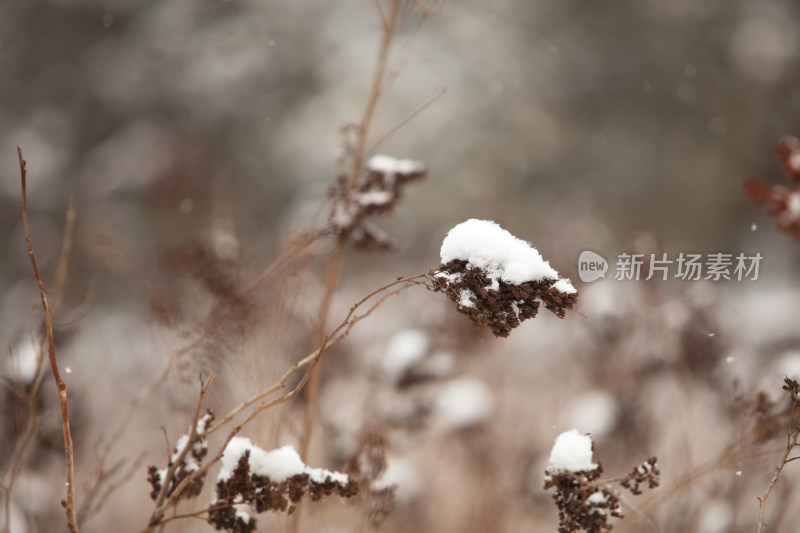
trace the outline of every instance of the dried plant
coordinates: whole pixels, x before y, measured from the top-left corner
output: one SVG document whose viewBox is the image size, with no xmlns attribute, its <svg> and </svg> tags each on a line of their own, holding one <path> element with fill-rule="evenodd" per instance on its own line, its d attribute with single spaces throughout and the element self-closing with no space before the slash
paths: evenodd
<svg viewBox="0 0 800 533">
<path fill-rule="evenodd" d="M 623 513 L 620 505 L 621 495 L 612 485 L 618 484 L 637 496 L 642 493 L 641 487 L 645 485 L 650 489 L 658 487 L 660 482 L 660 474 L 655 457 L 649 459 L 636 467 L 628 474 L 619 478 L 609 479 L 602 479 L 603 468 L 601 463 L 591 463 L 594 444 L 589 436 L 581 435 L 575 430 L 559 435 L 551 453 L 550 464 L 545 473 L 544 490 L 554 489 L 553 499 L 559 511 L 559 533 L 571 533 L 582 530 L 592 533 L 609 531 L 614 527 L 609 518 L 623 518 Z"/>
<path fill-rule="evenodd" d="M 564 318 L 566 311 L 573 309 L 577 302 L 578 293 L 567 279 L 559 278 L 558 273 L 544 261 L 538 251 L 493 223 L 472 219 L 453 228 L 443 242 L 441 255 L 442 263 L 437 270 L 430 273 L 434 290 L 442 292 L 458 306 L 458 311 L 466 315 L 472 324 L 488 326 L 495 336 L 505 337 L 523 321 L 535 317 L 538 313 L 540 302 L 560 318 Z"/>
<path fill-rule="evenodd" d="M 768 213 L 774 217 L 778 228 L 794 236 L 795 239 L 800 239 L 800 139 L 790 136 L 779 140 L 777 151 L 778 157 L 781 162 L 788 181 L 788 185 L 771 185 L 758 178 L 752 178 L 745 183 L 745 192 L 751 201 L 764 207 Z"/>
<path fill-rule="evenodd" d="M 795 379 L 785 377 L 783 389 L 787 392 L 791 405 L 789 412 L 789 425 L 786 440 L 786 446 L 783 454 L 766 490 L 763 495 L 758 498 L 760 504 L 759 508 L 758 533 L 761 533 L 767 526 L 765 519 L 766 503 L 780 476 L 784 468 L 789 462 L 800 459 L 799 455 L 791 456 L 800 445 L 798 441 L 800 438 L 800 421 L 796 416 L 800 402 L 800 383 Z"/>
<path fill-rule="evenodd" d="M 108 438 L 98 445 L 83 492 L 75 496 L 72 441 L 65 385 L 55 357 L 52 311 L 34 255 L 25 195 L 26 166 L 21 153 L 23 216 L 29 252 L 42 302 L 44 325 L 40 365 L 30 390 L 7 384 L 27 407 L 2 486 L 5 511 L 4 532 L 10 529 L 11 496 L 36 428 L 38 401 L 46 363 L 50 363 L 59 393 L 67 475 L 67 496 L 63 502 L 71 532 L 97 513 L 135 473 L 142 479 L 141 456 L 115 458 L 133 419 L 172 372 L 213 349 L 226 357 L 225 364 L 249 372 L 238 348 L 255 333 L 266 291 L 300 259 L 329 246 L 323 289 L 314 303 L 311 322 L 304 347 L 261 353 L 263 338 L 257 338 L 258 355 L 280 372 L 231 400 L 217 418 L 211 408 L 225 402 L 208 395 L 216 374 L 202 371 L 199 396 L 193 410 L 186 406 L 187 433 L 166 441 L 166 456 L 146 469 L 152 505 L 143 512 L 144 532 L 159 532 L 172 522 L 194 517 L 219 530 L 248 533 L 258 529 L 254 514 L 270 513 L 292 518 L 285 526 L 301 532 L 301 516 L 319 512 L 323 505 L 302 505 L 335 496 L 349 500 L 360 527 L 410 529 L 415 525 L 392 524 L 391 513 L 405 505 L 400 484 L 391 478 L 389 453 L 429 436 L 448 453 L 434 458 L 443 464 L 457 457 L 470 466 L 465 478 L 506 481 L 493 470 L 498 464 L 515 463 L 494 447 L 509 446 L 514 453 L 534 456 L 539 452 L 524 439 L 508 438 L 508 431 L 476 431 L 473 423 L 436 426 L 436 417 L 443 379 L 465 371 L 476 336 L 449 340 L 453 365 L 445 371 L 420 356 L 389 378 L 376 379 L 374 369 L 358 369 L 368 391 L 365 420 L 358 420 L 353 446 L 343 454 L 330 453 L 329 462 L 348 465 L 341 472 L 308 466 L 314 428 L 319 427 L 323 363 L 330 349 L 392 297 L 416 285 L 444 294 L 472 324 L 487 327 L 495 336 L 506 337 L 526 320 L 535 317 L 542 306 L 561 319 L 578 305 L 579 292 L 531 246 L 489 221 L 472 219 L 454 227 L 444 239 L 437 267 L 421 275 L 399 277 L 359 299 L 333 329 L 329 325 L 346 247 L 385 251 L 393 248 L 393 239 L 374 224 L 375 217 L 389 213 L 399 205 L 406 186 L 428 178 L 426 163 L 376 154 L 367 142 L 379 99 L 397 75 L 413 46 L 414 36 L 391 63 L 399 26 L 413 8 L 423 11 L 421 27 L 439 4 L 389 0 L 376 4 L 381 30 L 377 59 L 364 112 L 352 130 L 356 136 L 345 148 L 345 167 L 330 188 L 327 219 L 294 239 L 280 255 L 247 280 L 245 245 L 231 232 L 212 230 L 188 245 L 172 246 L 160 255 L 161 262 L 202 295 L 205 306 L 198 310 L 181 300 L 179 284 L 140 283 L 158 326 L 187 337 L 182 346 L 165 354 L 162 368 L 135 395 Z M 620 359 L 591 361 L 585 377 L 610 380 L 609 395 L 625 391 L 622 420 L 605 438 L 634 440 L 659 424 L 649 419 L 632 431 L 643 416 L 634 389 L 646 378 L 681 379 L 687 390 L 720 393 L 719 367 L 727 348 L 708 335 L 716 323 L 702 311 L 679 309 L 684 324 L 664 334 L 674 342 L 679 356 L 627 366 Z M 543 489 L 552 491 L 558 511 L 559 533 L 609 531 L 622 516 L 628 493 L 636 495 L 660 485 L 660 468 L 654 456 L 621 477 L 603 478 L 603 465 L 591 462 L 594 444 L 588 435 L 572 432 L 573 447 L 560 456 L 554 446 Z M 646 514 L 697 484 L 702 477 L 751 458 L 746 453 L 771 442 L 789 426 L 785 451 L 760 502 L 758 532 L 766 529 L 766 503 L 787 464 L 796 459 L 800 429 L 796 419 L 800 384 L 788 376 L 784 387 L 791 399 L 790 409 L 761 397 L 750 423 L 714 458 L 691 468 L 645 502 Z M 800 239 L 800 139 L 785 138 L 777 150 L 790 184 L 776 187 L 755 179 L 747 183 L 747 194 L 775 217 L 779 227 Z M 513 492 L 507 485 L 488 496 L 481 485 L 476 492 L 481 502 L 464 531 L 515 530 L 497 510 Z M 650 340 L 648 328 L 624 314 L 610 327 L 599 321 L 608 351 L 637 352 L 619 339 L 639 333 Z M 378 394 L 375 389 L 405 401 L 418 393 L 401 424 L 370 403 Z M 263 449 L 243 436 L 258 420 L 275 432 L 266 439 L 294 439 L 295 445 Z M 63 262 L 60 258 L 51 295 L 63 290 Z M 345 355 L 331 372 L 350 372 Z M 549 500 L 543 495 L 537 466 L 535 498 Z M 436 485 L 436 474 L 426 472 L 422 484 Z M 510 415 L 496 417 L 500 423 L 517 423 Z M 499 381 L 502 377 L 496 367 L 486 374 Z M 441 325 L 431 318 L 430 330 Z M 213 492 L 210 502 L 201 496 Z"/>
<path fill-rule="evenodd" d="M 255 530 L 256 521 L 249 516 L 249 511 L 260 513 L 268 511 L 292 514 L 296 505 L 305 494 L 314 502 L 333 494 L 349 499 L 358 493 L 358 483 L 349 479 L 347 475 L 322 469 L 310 468 L 304 465 L 294 448 L 290 446 L 267 452 L 252 444 L 249 439 L 235 438 L 229 443 L 223 456 L 223 466 L 216 485 L 216 499 L 212 504 L 208 514 L 208 522 L 217 528 L 233 532 L 249 532 Z"/>
<path fill-rule="evenodd" d="M 78 524 L 75 500 L 74 477 L 74 447 L 71 433 L 67 391 L 67 387 L 61 375 L 55 352 L 53 322 L 44 284 L 35 257 L 28 214 L 26 189 L 27 167 L 26 162 L 23 158 L 21 149 L 17 147 L 21 180 L 22 213 L 28 250 L 28 254 L 39 291 L 44 319 L 50 365 L 57 388 L 60 406 L 62 427 L 64 443 L 66 474 L 66 499 L 61 502 L 66 514 L 68 528 L 73 533 L 78 533 Z"/>
<path fill-rule="evenodd" d="M 400 160 L 387 156 L 379 155 L 371 158 L 366 164 L 366 172 L 357 176 L 355 182 L 349 187 L 346 176 L 340 176 L 336 185 L 330 193 L 333 203 L 330 216 L 330 227 L 337 236 L 350 236 L 355 246 L 360 249 L 369 250 L 392 250 L 393 246 L 389 236 L 373 224 L 367 221 L 369 217 L 390 212 L 396 205 L 402 194 L 403 188 L 409 183 L 423 179 L 427 173 L 426 167 L 420 162 L 406 159 Z"/>
<path fill-rule="evenodd" d="M 175 488 L 194 471 L 198 470 L 208 451 L 208 444 L 204 436 L 214 420 L 214 412 L 209 410 L 198 421 L 194 432 L 186 434 L 179 438 L 166 468 L 160 470 L 155 466 L 149 466 L 148 471 L 148 481 L 153 489 L 150 495 L 155 502 L 163 491 L 166 497 L 171 497 L 175 492 Z M 205 473 L 193 479 L 178 496 L 178 500 L 183 499 L 190 499 L 199 496 L 204 485 Z M 184 450 L 190 450 L 187 455 Z M 167 482 L 166 489 L 163 485 Z"/>
</svg>

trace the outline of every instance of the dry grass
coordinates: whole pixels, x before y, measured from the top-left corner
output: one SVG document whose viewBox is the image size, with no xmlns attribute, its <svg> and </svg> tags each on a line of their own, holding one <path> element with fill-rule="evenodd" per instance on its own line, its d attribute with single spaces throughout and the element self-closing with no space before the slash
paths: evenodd
<svg viewBox="0 0 800 533">
<path fill-rule="evenodd" d="M 23 211 L 33 274 L 41 299 L 42 325 L 31 336 L 36 365 L 33 374 L 10 373 L 3 378 L 2 531 L 62 531 L 65 520 L 70 531 L 201 531 L 358 531 L 462 533 L 493 531 L 676 531 L 700 533 L 790 531 L 800 512 L 790 501 L 798 488 L 793 469 L 798 438 L 797 381 L 775 382 L 800 345 L 796 339 L 747 338 L 726 320 L 719 293 L 700 285 L 595 285 L 567 297 L 545 282 L 503 285 L 499 291 L 487 291 L 488 278 L 462 261 L 440 265 L 434 256 L 417 276 L 388 270 L 396 264 L 355 253 L 389 251 L 393 240 L 373 224 L 375 218 L 401 208 L 404 187 L 428 177 L 424 164 L 404 160 L 405 170 L 393 172 L 371 163 L 371 127 L 381 99 L 411 55 L 421 31 L 441 4 L 390 0 L 374 3 L 381 37 L 362 115 L 345 144 L 346 166 L 329 185 L 328 219 L 290 237 L 266 265 L 236 233 L 229 193 L 217 184 L 209 187 L 213 214 L 190 242 L 174 243 L 149 258 L 105 227 L 80 228 L 81 208 L 67 203 L 61 252 L 52 271 L 40 272 L 34 257 L 25 192 L 26 166 L 20 153 Z M 227 444 L 244 435 L 266 450 L 292 443 L 305 463 L 343 471 L 350 482 L 318 481 L 303 473 L 277 481 L 262 477 L 244 454 L 229 480 L 216 478 Z M 555 476 L 545 472 L 553 438 L 575 425 L 593 433 L 595 455 L 612 477 L 600 477 L 600 472 Z M 751 181 L 747 193 L 776 217 L 780 228 L 797 235 L 790 196 L 795 193 L 797 142 L 784 139 L 779 154 L 793 184 L 778 188 Z M 460 296 L 431 269 L 462 275 L 463 286 L 483 299 L 476 309 L 452 309 Z M 412 39 L 398 47 L 397 28 L 416 19 Z M 56 379 L 58 403 L 45 385 L 48 365 Z M 87 283 L 75 265 L 88 264 L 98 273 Z M 257 521 L 237 514 L 245 502 L 257 510 Z M 599 491 L 605 500 L 592 508 L 585 501 Z M 555 314 L 534 320 L 541 304 Z M 73 259 L 75 234 L 81 243 L 79 260 Z M 631 471 L 631 463 L 658 455 Z"/>
</svg>

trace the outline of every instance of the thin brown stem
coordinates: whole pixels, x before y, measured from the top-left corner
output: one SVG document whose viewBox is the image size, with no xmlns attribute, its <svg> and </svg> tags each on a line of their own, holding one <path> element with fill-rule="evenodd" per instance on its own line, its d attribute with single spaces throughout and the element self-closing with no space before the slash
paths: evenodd
<svg viewBox="0 0 800 533">
<path fill-rule="evenodd" d="M 189 438 L 186 445 L 177 453 L 177 457 L 172 460 L 165 475 L 161 478 L 161 489 L 155 500 L 155 509 L 151 516 L 150 525 L 160 523 L 167 508 L 179 500 L 186 483 L 180 483 L 169 495 L 168 492 L 171 487 L 177 470 L 183 463 L 185 458 L 191 451 L 198 438 L 198 424 L 206 398 L 215 378 L 214 374 L 210 374 L 206 382 L 200 381 L 200 391 L 190 429 Z"/>
<path fill-rule="evenodd" d="M 444 87 L 441 87 L 437 89 L 427 97 L 414 109 L 406 117 L 396 124 L 373 143 L 369 149 L 369 153 L 373 153 L 389 138 L 397 131 L 409 123 L 429 107 L 437 100 L 444 95 L 446 91 Z"/>
<path fill-rule="evenodd" d="M 764 494 L 758 498 L 759 504 L 759 513 L 757 533 L 762 533 L 767 526 L 765 521 L 766 503 L 772 491 L 776 485 L 783 469 L 790 460 L 789 456 L 794 448 L 798 445 L 798 440 L 800 437 L 800 425 L 795 425 L 795 420 L 794 416 L 798 404 L 798 400 L 793 400 L 789 415 L 790 427 L 787 436 L 787 443 L 781 459 L 772 476 L 769 484 Z"/>
<path fill-rule="evenodd" d="M 382 31 L 382 36 L 372 80 L 367 100 L 357 132 L 357 137 L 345 188 L 348 194 L 352 191 L 362 167 L 366 151 L 367 136 L 383 86 L 388 58 L 395 32 L 401 0 L 390 0 L 388 10 L 384 15 L 379 8 Z M 327 318 L 339 275 L 345 244 L 349 236 L 346 232 L 338 237 L 328 265 L 326 280 L 326 289 L 317 316 L 314 340 L 314 346 L 320 346 L 325 336 Z M 315 363 L 306 395 L 306 408 L 300 447 L 300 456 L 306 460 L 311 440 L 316 409 L 316 399 L 319 391 L 321 366 Z M 295 519 L 295 531 L 297 529 L 301 513 L 298 512 Z M 321 349 L 320 354 L 325 353 Z"/>
<path fill-rule="evenodd" d="M 20 168 L 23 221 L 28 249 L 28 253 L 40 293 L 47 337 L 49 360 L 58 392 L 61 410 L 62 428 L 64 439 L 67 495 L 62 504 L 65 510 L 69 529 L 72 533 L 78 533 L 78 526 L 75 508 L 74 479 L 74 460 L 73 445 L 70 428 L 67 394 L 67 387 L 61 377 L 56 358 L 55 353 L 52 318 L 48 304 L 45 287 L 41 277 L 35 257 L 30 229 L 27 204 L 26 183 L 27 168 L 20 148 L 18 147 L 18 155 Z"/>
<path fill-rule="evenodd" d="M 357 139 L 351 164 L 351 168 L 347 178 L 347 191 L 352 190 L 361 168 L 366 148 L 366 141 L 375 110 L 384 85 L 385 75 L 388 58 L 395 32 L 401 0 L 390 0 L 387 13 L 381 17 L 382 23 L 382 36 L 372 80 L 366 104 L 357 133 Z"/>
<path fill-rule="evenodd" d="M 347 336 L 352 328 L 359 322 L 370 315 L 388 299 L 409 287 L 425 283 L 419 279 L 426 278 L 427 274 L 420 274 L 413 276 L 400 278 L 371 292 L 353 305 L 343 321 L 333 330 L 327 336 L 320 347 L 292 365 L 278 381 L 232 409 L 226 416 L 207 430 L 206 435 L 210 435 L 233 420 L 241 413 L 253 405 L 275 392 L 283 388 L 298 371 L 315 361 L 329 347 L 335 344 Z M 355 314 L 357 310 L 374 297 L 399 284 L 401 287 L 386 294 L 366 311 L 360 315 Z M 240 422 L 239 426 L 245 425 Z"/>
<path fill-rule="evenodd" d="M 7 533 L 10 529 L 10 508 L 12 496 L 17 479 L 23 467 L 27 449 L 38 427 L 38 403 L 43 384 L 46 376 L 44 365 L 44 347 L 47 341 L 45 333 L 40 339 L 36 370 L 32 383 L 27 389 L 12 381 L 8 385 L 23 404 L 25 424 L 20 436 L 17 440 L 5 473 L 2 487 L 4 504 L 3 532 Z M 69 198 L 65 215 L 61 249 L 56 263 L 55 280 L 51 288 L 53 312 L 57 308 L 66 280 L 68 262 L 71 251 L 75 225 L 76 211 L 74 199 Z"/>
<path fill-rule="evenodd" d="M 320 234 L 316 232 L 312 232 L 300 236 L 290 243 L 289 247 L 254 279 L 242 293 L 247 294 L 251 293 L 274 277 L 278 273 L 291 262 L 301 257 L 316 240 L 320 238 Z"/>
<path fill-rule="evenodd" d="M 326 283 L 326 288 L 317 316 L 314 340 L 314 346 L 321 346 L 325 339 L 326 326 L 331 305 L 335 291 L 343 257 L 345 237 L 341 237 L 337 242 L 329 262 Z M 304 429 L 300 444 L 300 457 L 307 460 L 311 440 L 316 409 L 316 400 L 319 390 L 320 378 L 319 364 L 311 374 L 306 396 L 307 400 L 304 421 Z M 320 361 L 324 352 L 320 350 Z"/>
<path fill-rule="evenodd" d="M 390 298 L 413 286 L 424 284 L 420 279 L 427 279 L 427 273 L 414 276 L 400 278 L 380 288 L 373 291 L 353 305 L 344 320 L 332 331 L 327 335 L 319 349 L 308 355 L 288 369 L 279 381 L 236 407 L 216 424 L 206 430 L 203 437 L 207 437 L 226 425 L 248 408 L 259 402 L 237 425 L 232 428 L 215 456 L 183 479 L 172 492 L 171 496 L 158 506 L 151 516 L 151 520 L 144 532 L 150 533 L 170 519 L 163 518 L 167 508 L 175 504 L 184 488 L 196 478 L 205 474 L 209 468 L 220 460 L 228 444 L 244 426 L 265 410 L 285 402 L 299 394 L 310 379 L 311 371 L 315 368 L 326 348 L 345 338 L 356 324 L 369 316 Z M 267 402 L 261 400 L 284 387 L 291 377 L 303 368 L 309 367 L 298 383 L 289 391 L 274 400 Z M 356 311 L 379 293 L 386 293 L 361 314 L 357 316 Z M 179 463 L 183 459 L 179 457 L 175 462 Z M 169 471 L 164 479 L 171 477 Z M 393 287 L 398 287 L 393 290 L 388 290 Z M 192 447 L 187 444 L 186 449 Z"/>
<path fill-rule="evenodd" d="M 378 3 L 378 12 L 381 23 L 382 36 L 372 80 L 362 118 L 357 130 L 357 137 L 351 161 L 351 167 L 346 180 L 345 189 L 347 194 L 351 193 L 361 170 L 366 151 L 367 136 L 384 83 L 386 67 L 396 27 L 398 11 L 402 0 L 389 0 L 388 12 L 383 13 Z M 336 288 L 345 244 L 349 236 L 347 232 L 339 235 L 329 262 L 325 293 L 318 312 L 315 333 L 315 346 L 319 346 L 325 336 L 326 324 L 330 306 Z M 300 445 L 300 454 L 303 459 L 307 459 L 311 441 L 316 410 L 316 401 L 320 385 L 321 364 L 319 364 L 324 350 L 320 346 L 319 357 L 311 367 L 309 376 L 310 382 L 306 397 L 306 408 Z M 293 523 L 293 533 L 299 533 L 302 510 L 298 508 Z"/>
</svg>

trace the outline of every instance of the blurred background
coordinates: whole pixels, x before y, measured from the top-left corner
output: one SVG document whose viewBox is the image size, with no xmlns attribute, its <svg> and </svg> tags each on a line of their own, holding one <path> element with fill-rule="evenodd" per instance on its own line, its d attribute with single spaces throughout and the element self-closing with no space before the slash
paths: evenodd
<svg viewBox="0 0 800 533">
<path fill-rule="evenodd" d="M 471 328 L 444 297 L 417 288 L 392 300 L 331 353 L 320 396 L 321 429 L 312 456 L 320 466 L 340 466 L 355 454 L 366 429 L 384 434 L 401 483 L 383 529 L 395 531 L 554 531 L 558 517 L 540 478 L 554 437 L 573 427 L 595 434 L 598 453 L 610 474 L 623 473 L 651 455 L 660 455 L 665 479 L 675 479 L 716 458 L 740 434 L 759 391 L 779 402 L 782 375 L 800 370 L 800 339 L 793 319 L 800 310 L 800 248 L 758 207 L 748 203 L 741 186 L 751 175 L 784 182 L 774 147 L 781 136 L 800 133 L 800 6 L 789 0 L 652 0 L 608 3 L 538 0 L 448 3 L 420 29 L 420 8 L 413 5 L 400 26 L 393 56 L 401 67 L 380 100 L 368 145 L 370 153 L 413 158 L 429 165 L 428 179 L 408 187 L 395 212 L 377 221 L 399 244 L 393 255 L 347 251 L 330 321 L 334 326 L 358 298 L 398 277 L 437 268 L 440 242 L 450 227 L 471 217 L 493 220 L 534 245 L 563 275 L 576 279 L 579 252 L 592 249 L 612 261 L 621 252 L 759 253 L 764 257 L 757 282 L 599 281 L 579 288 L 579 310 L 562 321 L 545 311 L 503 340 Z M 34 0 L 0 3 L 0 247 L 0 335 L 5 383 L 23 383 L 32 372 L 25 356 L 42 326 L 21 223 L 17 145 L 28 162 L 28 200 L 37 259 L 51 278 L 61 243 L 68 196 L 76 200 L 76 228 L 57 341 L 73 380 L 80 476 L 90 482 L 96 443 L 110 432 L 134 393 L 157 373 L 167 356 L 204 330 L 208 341 L 147 404 L 121 454 L 150 451 L 147 464 L 164 463 L 162 424 L 178 437 L 196 400 L 198 370 L 222 375 L 214 401 L 219 411 L 269 383 L 312 348 L 310 336 L 322 292 L 329 248 L 323 244 L 257 296 L 258 318 L 240 332 L 224 320 L 224 335 L 207 326 L 221 296 L 191 264 L 195 243 L 206 243 L 234 265 L 239 283 L 251 281 L 302 231 L 325 224 L 328 192 L 343 168 L 348 127 L 361 118 L 381 36 L 373 2 Z M 782 437 L 741 453 L 678 495 L 650 508 L 665 531 L 754 531 L 757 502 L 782 447 Z M 46 489 L 49 472 L 59 472 L 59 433 L 47 437 L 44 416 L 41 443 L 51 462 L 29 459 L 12 504 L 16 531 L 44 531 L 61 520 L 61 485 Z M 150 511 L 144 467 L 84 528 L 99 532 L 124 519 L 141 530 Z M 320 519 L 306 506 L 308 531 L 352 531 L 367 513 L 370 501 L 348 506 L 330 503 Z M 376 392 L 397 385 L 399 371 L 384 359 L 399 349 L 421 352 L 405 360 L 434 359 L 423 389 Z M 264 447 L 297 441 L 300 404 L 281 407 L 281 416 L 260 422 Z M 458 392 L 477 401 L 477 419 L 455 423 L 446 406 Z M 777 494 L 771 505 L 777 533 L 793 512 Z M 7 416 L 3 450 L 13 448 L 21 417 Z M 619 530 L 642 531 L 649 523 L 640 517 L 619 523 Z M 262 527 L 287 527 L 287 518 L 262 518 Z M 417 408 L 425 421 L 407 422 Z"/>
</svg>

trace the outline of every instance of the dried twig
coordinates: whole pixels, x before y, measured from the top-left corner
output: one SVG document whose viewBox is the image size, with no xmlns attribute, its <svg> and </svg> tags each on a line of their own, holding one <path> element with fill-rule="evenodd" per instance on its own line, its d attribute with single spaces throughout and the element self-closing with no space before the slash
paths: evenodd
<svg viewBox="0 0 800 533">
<path fill-rule="evenodd" d="M 149 522 L 148 530 L 160 524 L 167 508 L 178 502 L 182 492 L 188 478 L 197 476 L 189 476 L 169 493 L 174 481 L 176 472 L 192 449 L 198 437 L 198 421 L 202 415 L 203 406 L 215 377 L 212 373 L 205 382 L 200 380 L 201 387 L 190 429 L 188 442 L 178 453 L 177 457 L 173 459 L 161 481 L 161 489 L 156 499 L 156 505 Z"/>
<path fill-rule="evenodd" d="M 163 364 L 158 374 L 141 388 L 130 403 L 122 419 L 109 440 L 104 443 L 98 452 L 92 481 L 86 493 L 87 503 L 81 507 L 79 514 L 80 524 L 100 509 L 100 505 L 92 505 L 103 488 L 107 493 L 112 485 L 116 486 L 130 478 L 124 478 L 114 481 L 112 471 L 114 467 L 107 469 L 105 464 L 111 452 L 124 435 L 138 410 L 147 399 L 166 379 L 174 361 L 195 348 L 201 342 L 202 338 L 198 338 L 182 348 L 172 353 Z M 108 497 L 104 497 L 100 500 L 104 502 Z"/>
<path fill-rule="evenodd" d="M 150 522 L 144 532 L 151 532 L 168 520 L 164 517 L 166 510 L 176 503 L 185 487 L 201 476 L 205 475 L 209 468 L 220 460 L 228 444 L 241 429 L 263 411 L 287 401 L 297 396 L 309 381 L 311 374 L 327 348 L 346 337 L 357 323 L 368 317 L 388 299 L 413 286 L 423 284 L 422 279 L 427 279 L 427 273 L 414 276 L 400 278 L 380 288 L 373 291 L 353 305 L 344 320 L 326 336 L 320 348 L 294 364 L 286 372 L 277 382 L 234 408 L 216 424 L 206 430 L 203 437 L 207 437 L 235 419 L 240 414 L 255 404 L 258 403 L 237 425 L 232 428 L 214 457 L 188 475 L 177 485 L 168 498 L 161 497 L 175 471 L 168 471 L 162 483 L 162 489 L 157 501 L 161 501 L 152 514 Z M 284 387 L 294 374 L 308 366 L 302 378 L 290 391 L 271 401 L 262 401 L 268 396 Z M 355 312 L 379 293 L 386 293 L 359 316 Z M 192 445 L 186 445 L 182 454 L 173 460 L 173 465 L 179 465 Z M 198 409 L 202 408 L 202 402 L 198 401 Z M 197 516 L 201 511 L 186 516 Z M 200 400 L 204 401 L 205 396 L 201 393 Z M 197 431 L 195 421 L 192 431 Z M 188 441 L 193 443 L 194 434 Z M 199 416 L 199 409 L 195 414 Z M 392 287 L 398 287 L 390 291 Z"/>
<path fill-rule="evenodd" d="M 29 256 L 40 293 L 48 344 L 48 353 L 51 367 L 58 391 L 61 409 L 62 429 L 64 438 L 67 494 L 66 500 L 62 500 L 62 505 L 65 509 L 69 530 L 74 533 L 78 533 L 78 525 L 75 506 L 74 481 L 74 462 L 73 445 L 70 428 L 66 385 L 61 377 L 55 354 L 52 319 L 44 285 L 35 259 L 28 215 L 26 188 L 26 180 L 27 168 L 20 149 L 18 146 L 18 155 L 20 168 L 22 207 L 23 219 Z"/>
<path fill-rule="evenodd" d="M 356 141 L 349 170 L 345 184 L 345 194 L 352 192 L 361 169 L 366 152 L 367 136 L 385 80 L 388 59 L 395 33 L 402 0 L 390 0 L 388 10 L 384 13 L 378 4 L 378 13 L 381 20 L 382 36 L 368 97 L 357 132 Z M 328 313 L 337 282 L 345 243 L 349 237 L 349 231 L 340 232 L 329 262 L 326 280 L 326 289 L 318 312 L 313 346 L 320 346 L 324 340 Z M 306 394 L 306 408 L 299 452 L 303 459 L 307 458 L 313 430 L 313 423 L 316 412 L 316 398 L 318 394 L 320 381 L 320 366 L 315 362 Z M 295 521 L 295 532 L 299 527 L 299 517 L 301 513 L 297 513 Z M 319 350 L 322 355 L 324 350 Z"/>
<path fill-rule="evenodd" d="M 44 364 L 44 347 L 47 341 L 45 332 L 41 337 L 38 360 L 33 380 L 28 389 L 9 382 L 23 407 L 25 415 L 25 425 L 15 444 L 14 450 L 4 475 L 3 486 L 4 514 L 2 531 L 6 532 L 10 531 L 10 508 L 12 496 L 17 479 L 23 467 L 27 449 L 38 427 L 38 402 L 46 374 Z M 54 283 L 51 288 L 52 304 L 52 310 L 56 309 L 61 298 L 66 279 L 68 262 L 71 251 L 75 225 L 76 211 L 74 199 L 70 198 L 67 203 L 61 249 L 56 264 Z"/>
<path fill-rule="evenodd" d="M 789 391 L 792 402 L 790 410 L 789 425 L 786 447 L 779 463 L 775 470 L 768 486 L 764 494 L 757 498 L 759 502 L 759 515 L 757 533 L 761 533 L 767 526 L 765 519 L 765 514 L 766 502 L 777 483 L 783 469 L 787 464 L 798 457 L 789 458 L 793 451 L 798 445 L 798 439 L 800 439 L 800 424 L 795 420 L 795 416 L 800 398 L 800 384 L 794 380 L 786 378 L 784 389 Z"/>
</svg>

